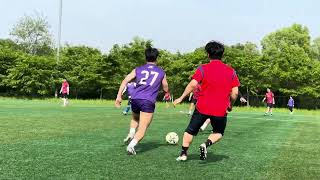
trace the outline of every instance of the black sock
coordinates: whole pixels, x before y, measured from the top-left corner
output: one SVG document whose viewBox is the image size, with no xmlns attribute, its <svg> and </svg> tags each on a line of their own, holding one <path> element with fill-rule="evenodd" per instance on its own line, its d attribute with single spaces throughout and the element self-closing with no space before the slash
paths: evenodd
<svg viewBox="0 0 320 180">
<path fill-rule="evenodd" d="M 186 147 L 182 146 L 182 150 L 180 156 L 183 155 L 187 155 L 187 151 L 189 147 Z"/>
<path fill-rule="evenodd" d="M 205 144 L 207 148 L 213 144 L 213 143 L 210 139 L 206 139 L 208 140 L 205 142 Z"/>
</svg>

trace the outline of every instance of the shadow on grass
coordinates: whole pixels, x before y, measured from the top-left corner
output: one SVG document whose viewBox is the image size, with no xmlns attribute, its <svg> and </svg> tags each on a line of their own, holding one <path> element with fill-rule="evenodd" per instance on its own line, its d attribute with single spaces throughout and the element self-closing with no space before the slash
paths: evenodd
<svg viewBox="0 0 320 180">
<path fill-rule="evenodd" d="M 199 159 L 199 154 L 192 154 L 188 156 L 188 160 L 193 161 L 199 161 L 199 164 L 204 164 L 217 162 L 221 161 L 225 159 L 229 159 L 229 156 L 224 155 L 220 155 L 212 153 L 209 152 L 207 155 L 207 159 L 203 161 Z"/>
<path fill-rule="evenodd" d="M 138 144 L 137 148 L 136 149 L 137 153 L 140 153 L 138 154 L 150 151 L 158 148 L 162 146 L 167 146 L 167 144 L 160 143 L 154 142 L 145 142 L 147 143 Z"/>
</svg>

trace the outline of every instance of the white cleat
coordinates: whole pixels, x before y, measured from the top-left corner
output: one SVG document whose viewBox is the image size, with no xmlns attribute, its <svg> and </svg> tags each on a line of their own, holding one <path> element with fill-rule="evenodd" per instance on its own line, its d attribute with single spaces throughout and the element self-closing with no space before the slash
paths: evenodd
<svg viewBox="0 0 320 180">
<path fill-rule="evenodd" d="M 178 157 L 177 156 L 176 161 L 186 161 L 187 160 L 187 156 L 186 155 L 182 155 Z"/>
<path fill-rule="evenodd" d="M 207 157 L 207 149 L 205 144 L 203 144 L 205 143 L 201 144 L 199 148 L 200 152 L 200 160 L 205 160 Z"/>
<path fill-rule="evenodd" d="M 136 155 L 136 151 L 135 151 L 134 147 L 132 147 L 128 146 L 127 149 L 128 156 L 129 155 Z"/>
<path fill-rule="evenodd" d="M 123 140 L 124 144 L 128 145 L 130 143 L 133 138 L 129 136 L 128 136 Z"/>
</svg>

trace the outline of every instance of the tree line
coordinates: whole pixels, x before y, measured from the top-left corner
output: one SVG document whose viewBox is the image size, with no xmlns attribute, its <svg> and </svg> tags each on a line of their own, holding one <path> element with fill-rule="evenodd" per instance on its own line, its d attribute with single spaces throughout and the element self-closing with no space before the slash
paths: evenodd
<svg viewBox="0 0 320 180">
<path fill-rule="evenodd" d="M 64 77 L 69 81 L 71 93 L 73 98 L 91 99 L 95 98 L 114 99 L 121 80 L 135 67 L 145 63 L 144 54 L 144 49 L 153 45 L 152 41 L 136 37 L 130 43 L 122 45 L 115 44 L 108 53 L 103 53 L 98 49 L 83 45 L 76 46 L 64 45 L 61 50 L 61 59 L 57 63 L 52 38 L 49 32 L 50 27 L 45 18 L 25 16 L 12 29 L 10 33 L 12 38 L 8 39 L 0 39 L 0 95 L 5 96 L 38 97 L 53 97 L 61 85 L 61 81 Z M 311 108 L 316 108 L 320 106 L 320 83 L 319 79 L 320 71 L 320 38 L 311 39 L 308 28 L 299 24 L 293 24 L 292 26 L 283 28 L 267 34 L 261 41 L 261 48 L 250 42 L 227 45 L 223 61 L 236 69 L 238 75 L 241 82 L 240 90 L 245 96 L 249 96 L 249 104 L 252 98 L 264 94 L 266 88 L 271 88 L 278 96 L 295 96 L 299 101 L 300 107 Z M 178 52 L 174 53 L 161 49 L 158 63 L 166 72 L 171 91 L 174 97 L 180 95 L 189 81 L 191 76 L 199 65 L 208 62 L 207 56 L 202 46 L 191 52 L 183 53 Z M 252 101 L 251 105 L 258 105 L 259 103 Z M 278 106 L 286 106 L 283 102 Z"/>
</svg>

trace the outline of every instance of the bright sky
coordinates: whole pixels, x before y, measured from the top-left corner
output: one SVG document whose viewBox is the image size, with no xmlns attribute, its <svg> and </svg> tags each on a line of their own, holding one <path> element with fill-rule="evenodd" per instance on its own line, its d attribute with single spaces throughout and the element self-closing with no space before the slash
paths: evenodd
<svg viewBox="0 0 320 180">
<path fill-rule="evenodd" d="M 152 39 L 156 47 L 169 50 L 173 52 L 178 50 L 184 52 L 193 50 L 198 47 L 203 46 L 208 40 L 218 40 L 230 45 L 240 42 L 250 41 L 258 44 L 265 35 L 282 27 L 289 26 L 294 23 L 299 23 L 305 25 L 309 28 L 312 38 L 320 37 L 320 0 L 314 0 L 205 0 L 63 0 L 63 11 L 62 42 L 72 44 L 83 44 L 95 47 L 107 52 L 115 43 L 122 44 L 127 43 L 131 41 L 133 37 L 138 36 L 148 39 Z M 0 38 L 8 38 L 10 30 L 13 26 L 24 14 L 33 15 L 38 12 L 47 17 L 51 27 L 51 31 L 54 37 L 57 38 L 59 4 L 59 0 L 0 0 Z"/>
</svg>

